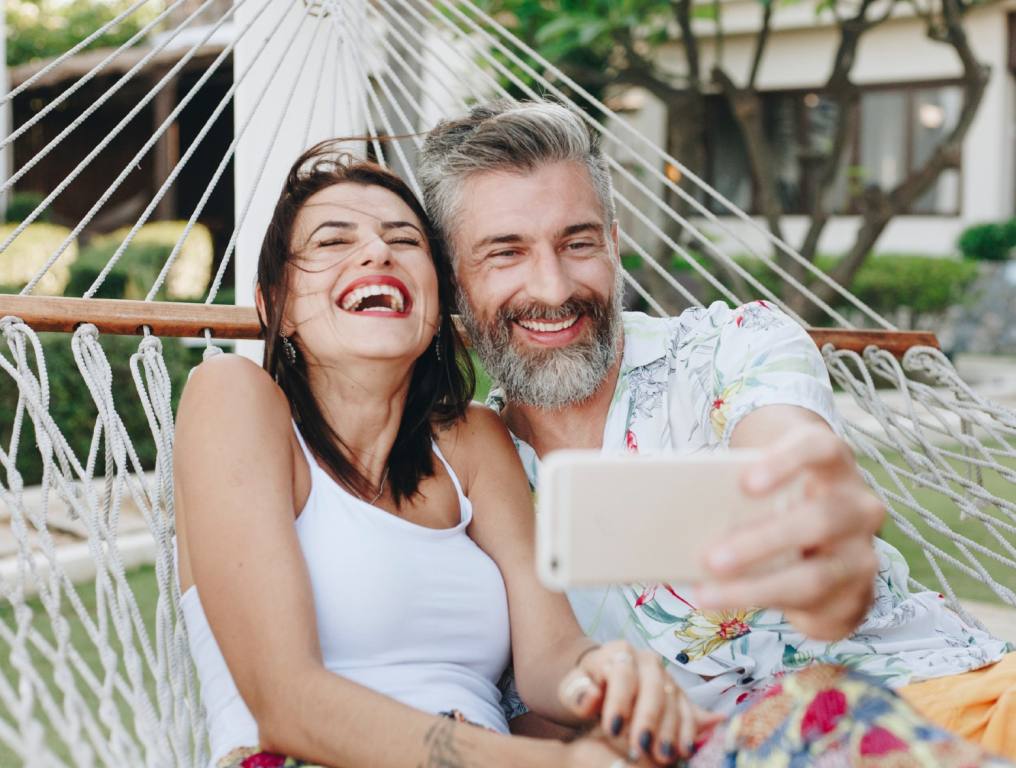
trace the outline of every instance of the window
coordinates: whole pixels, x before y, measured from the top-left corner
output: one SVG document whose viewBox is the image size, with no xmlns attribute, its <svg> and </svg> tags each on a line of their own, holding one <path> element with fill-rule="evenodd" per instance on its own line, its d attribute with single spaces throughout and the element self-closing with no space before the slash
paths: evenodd
<svg viewBox="0 0 1016 768">
<path fill-rule="evenodd" d="M 925 161 L 956 124 L 962 104 L 962 92 L 957 84 L 916 84 L 893 87 L 867 87 L 861 93 L 859 126 L 854 136 L 848 137 L 848 146 L 836 175 L 827 203 L 834 212 L 843 214 L 857 212 L 857 197 L 871 184 L 887 192 Z M 763 93 L 763 123 L 777 185 L 777 193 L 786 213 L 809 214 L 820 186 L 820 174 L 832 150 L 840 117 L 837 104 L 819 92 L 792 91 Z M 758 211 L 743 139 L 723 98 L 710 96 L 707 111 L 707 177 L 711 184 L 743 209 Z M 932 187 L 912 205 L 909 214 L 958 215 L 960 202 L 960 172 L 955 168 L 943 172 Z"/>
</svg>

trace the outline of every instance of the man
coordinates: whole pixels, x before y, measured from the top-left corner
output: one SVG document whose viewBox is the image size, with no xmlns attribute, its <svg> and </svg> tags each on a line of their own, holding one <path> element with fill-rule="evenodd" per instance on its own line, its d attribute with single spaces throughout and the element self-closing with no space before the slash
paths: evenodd
<svg viewBox="0 0 1016 768">
<path fill-rule="evenodd" d="M 831 660 L 870 674 L 896 689 L 916 680 L 954 676 L 1000 661 L 1008 645 L 963 622 L 936 594 L 907 592 L 907 565 L 893 547 L 873 538 L 884 518 L 884 507 L 862 480 L 848 446 L 837 436 L 831 388 L 819 351 L 801 327 L 764 301 L 731 310 L 721 303 L 664 320 L 621 311 L 622 283 L 610 177 L 595 136 L 574 113 L 558 104 L 501 102 L 475 108 L 467 117 L 439 124 L 426 140 L 418 171 L 428 209 L 451 252 L 460 288 L 459 308 L 476 351 L 500 389 L 492 400 L 513 436 L 532 483 L 542 455 L 559 448 L 599 448 L 605 452 L 690 453 L 726 446 L 762 448 L 765 458 L 742 479 L 746 493 L 766 494 L 797 480 L 806 481 L 806 497 L 779 515 L 733 532 L 708 552 L 709 583 L 696 591 L 685 585 L 630 585 L 568 594 L 586 633 L 601 641 L 622 638 L 659 652 L 677 680 L 697 704 L 724 712 L 781 676 L 816 659 Z M 752 576 L 753 567 L 768 560 L 785 564 L 764 576 Z M 705 510 L 680 510 L 690 520 Z M 1016 749 L 1009 740 L 993 748 Z"/>
</svg>

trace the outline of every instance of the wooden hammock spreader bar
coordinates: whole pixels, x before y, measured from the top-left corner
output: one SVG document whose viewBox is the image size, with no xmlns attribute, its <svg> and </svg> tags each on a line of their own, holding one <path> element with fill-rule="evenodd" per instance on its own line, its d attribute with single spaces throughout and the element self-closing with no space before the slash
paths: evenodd
<svg viewBox="0 0 1016 768">
<path fill-rule="evenodd" d="M 71 332 L 84 323 L 92 323 L 103 333 L 122 335 L 141 335 L 146 326 L 155 336 L 176 337 L 201 337 L 207 329 L 215 339 L 258 339 L 261 333 L 255 310 L 251 307 L 175 302 L 147 302 L 143 301 L 0 295 L 0 317 L 17 316 L 36 331 Z M 936 337 L 932 332 L 809 328 L 808 332 L 819 347 L 830 344 L 839 349 L 860 352 L 872 344 L 899 357 L 915 345 L 941 348 Z"/>
</svg>

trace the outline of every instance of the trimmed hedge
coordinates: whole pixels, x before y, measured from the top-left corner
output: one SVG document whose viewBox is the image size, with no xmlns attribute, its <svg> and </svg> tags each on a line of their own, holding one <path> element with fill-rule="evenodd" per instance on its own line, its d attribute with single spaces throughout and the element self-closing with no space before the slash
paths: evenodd
<svg viewBox="0 0 1016 768">
<path fill-rule="evenodd" d="M 97 413 L 95 406 L 75 363 L 69 334 L 40 334 L 46 362 L 50 394 L 50 413 L 83 464 L 86 460 Z M 144 410 L 135 387 L 130 369 L 130 356 L 137 351 L 140 338 L 103 335 L 99 339 L 112 368 L 114 400 L 119 414 L 138 452 L 139 457 L 146 470 L 154 467 L 156 451 Z M 185 347 L 178 339 L 162 339 L 163 353 L 173 386 L 174 409 L 190 369 L 200 361 L 201 349 Z M 26 417 L 23 427 L 16 466 L 26 484 L 38 484 L 41 478 L 42 462 L 36 444 L 33 426 Z M 6 375 L 0 378 L 0 440 L 5 447 L 9 445 L 18 399 L 16 384 Z M 105 458 L 100 452 L 97 474 L 102 474 Z"/>
<path fill-rule="evenodd" d="M 961 234 L 957 242 L 957 246 L 965 259 L 984 261 L 1007 261 L 1016 248 L 1016 216 L 1005 222 L 979 224 L 968 228 Z"/>
<path fill-rule="evenodd" d="M 852 293 L 881 314 L 889 314 L 904 305 L 917 314 L 939 313 L 963 301 L 965 291 L 971 287 L 978 274 L 978 265 L 969 261 L 912 254 L 881 254 L 870 257 L 858 271 L 848 288 Z M 759 259 L 744 256 L 735 258 L 737 262 L 760 283 L 776 295 L 780 295 L 783 280 Z M 701 289 L 695 293 L 705 304 L 725 298 L 699 277 Z M 828 273 L 835 267 L 839 257 L 819 256 L 814 264 Z M 670 269 L 676 273 L 689 273 L 692 268 L 682 257 L 674 256 Z M 706 257 L 696 254 L 696 259 L 724 281 L 727 275 Z M 623 262 L 630 270 L 641 262 L 637 256 L 625 255 Z M 842 300 L 834 303 L 835 308 L 845 308 L 851 306 Z"/>
<path fill-rule="evenodd" d="M 44 201 L 45 196 L 36 192 L 15 192 L 10 197 L 4 213 L 4 222 L 22 222 Z M 38 223 L 47 223 L 51 221 L 52 208 L 46 207 L 34 221 Z"/>
<path fill-rule="evenodd" d="M 18 292 L 29 282 L 70 235 L 71 230 L 58 225 L 47 223 L 33 223 L 23 230 L 0 256 L 0 285 L 9 287 L 4 292 Z M 60 295 L 65 289 L 71 269 L 78 256 L 78 242 L 72 239 L 67 248 L 45 274 L 32 292 L 36 295 Z M 0 240 L 6 240 L 19 225 L 15 223 L 0 224 Z"/>
<path fill-rule="evenodd" d="M 963 302 L 965 293 L 977 278 L 979 270 L 975 263 L 946 258 L 886 254 L 870 258 L 857 273 L 851 285 L 851 292 L 881 314 L 886 314 L 903 305 L 917 314 L 940 313 L 952 306 Z"/>
<path fill-rule="evenodd" d="M 163 292 L 169 300 L 196 301 L 203 299 L 210 282 L 214 257 L 213 237 L 205 225 L 198 223 L 191 229 L 167 275 Z M 130 267 L 134 262 L 135 254 L 139 250 L 145 254 L 142 260 L 143 268 L 147 268 L 150 253 L 164 253 L 158 265 L 159 271 L 188 226 L 186 221 L 157 221 L 145 224 L 136 234 L 123 257 L 123 261 Z M 104 248 L 110 255 L 130 233 L 130 227 L 124 227 L 92 241 L 92 245 Z M 161 247 L 165 251 L 147 251 L 154 247 Z"/>
<path fill-rule="evenodd" d="M 106 277 L 94 298 L 144 299 L 160 272 L 171 251 L 171 246 L 152 243 L 131 243 Z M 106 240 L 92 243 L 82 249 L 77 259 L 70 267 L 70 278 L 63 293 L 67 296 L 82 296 L 94 282 L 117 250 L 119 243 Z M 165 287 L 156 298 L 165 299 Z"/>
</svg>

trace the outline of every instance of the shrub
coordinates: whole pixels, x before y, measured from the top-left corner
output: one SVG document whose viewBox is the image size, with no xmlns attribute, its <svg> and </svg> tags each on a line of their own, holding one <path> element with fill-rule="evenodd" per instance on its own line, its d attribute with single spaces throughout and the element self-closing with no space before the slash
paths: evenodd
<svg viewBox="0 0 1016 768">
<path fill-rule="evenodd" d="M 965 291 L 971 286 L 978 274 L 977 265 L 968 261 L 910 254 L 884 254 L 871 256 L 857 272 L 847 290 L 881 314 L 887 314 L 902 306 L 908 307 L 916 314 L 938 313 L 963 300 Z M 782 279 L 760 260 L 752 257 L 737 257 L 737 262 L 761 284 L 777 295 L 782 295 Z M 839 258 L 825 255 L 817 258 L 814 264 L 826 272 L 831 272 Z M 698 295 L 706 303 L 723 298 L 714 288 L 708 287 Z M 850 306 L 843 300 L 833 301 L 834 308 L 843 309 Z M 714 264 L 711 269 L 726 284 L 725 277 Z"/>
<path fill-rule="evenodd" d="M 50 393 L 49 411 L 83 464 L 87 457 L 96 415 L 96 408 L 75 363 L 69 334 L 40 334 L 46 362 Z M 156 451 L 144 411 L 137 393 L 130 369 L 130 357 L 137 350 L 140 339 L 136 337 L 101 336 L 100 342 L 107 355 L 113 374 L 113 394 L 118 412 L 145 468 L 150 470 L 154 465 Z M 189 370 L 200 361 L 201 349 L 184 346 L 178 339 L 163 338 L 163 354 L 173 385 L 173 403 L 175 407 Z M 30 421 L 25 419 L 16 466 L 26 484 L 36 484 L 41 480 L 42 462 L 36 447 L 35 434 Z M 11 436 L 18 398 L 17 387 L 7 375 L 0 377 L 0 443 L 7 447 Z M 100 455 L 97 466 L 101 469 L 104 465 L 104 457 Z"/>
<path fill-rule="evenodd" d="M 4 218 L 6 222 L 22 222 L 43 202 L 45 196 L 36 192 L 14 192 L 10 197 L 5 212 Z M 51 209 L 46 207 L 34 221 L 40 223 L 47 223 L 51 221 Z"/>
<path fill-rule="evenodd" d="M 973 260 L 990 261 L 1003 261 L 1008 259 L 1016 245 L 1016 217 L 1005 222 L 980 224 L 967 228 L 960 236 L 957 243 L 958 248 L 965 258 Z"/>
<path fill-rule="evenodd" d="M 40 270 L 51 256 L 63 243 L 71 232 L 67 228 L 47 223 L 32 223 L 17 237 L 0 256 L 0 285 L 9 286 L 19 290 Z M 78 255 L 77 243 L 73 239 L 67 248 L 42 278 L 34 291 L 35 295 L 61 295 L 68 281 L 71 269 Z M 18 228 L 16 224 L 0 225 L 0 242 L 4 241 Z"/>
<path fill-rule="evenodd" d="M 165 297 L 171 300 L 199 300 L 203 298 L 210 282 L 214 255 L 213 238 L 208 228 L 201 224 L 195 224 L 184 242 L 167 276 L 165 284 Z M 130 247 L 160 246 L 166 249 L 164 258 L 159 264 L 159 270 L 185 230 L 187 221 L 160 221 L 146 224 L 135 234 Z M 130 231 L 127 226 L 92 242 L 97 245 L 118 247 Z"/>
<path fill-rule="evenodd" d="M 143 299 L 151 288 L 170 253 L 172 247 L 160 244 L 132 242 L 124 252 L 106 277 L 95 296 L 96 298 Z M 66 296 L 82 296 L 91 286 L 116 252 L 119 242 L 104 238 L 91 243 L 83 249 L 79 257 L 71 266 L 70 277 L 64 292 Z M 158 298 L 164 298 L 164 287 Z"/>
<path fill-rule="evenodd" d="M 953 259 L 899 254 L 884 254 L 869 258 L 857 273 L 850 287 L 852 293 L 881 314 L 885 314 L 901 306 L 909 307 L 915 314 L 939 313 L 951 306 L 962 302 L 966 291 L 978 276 L 977 264 Z"/>
</svg>

